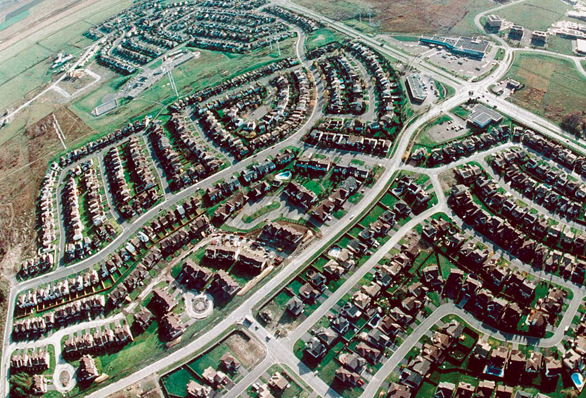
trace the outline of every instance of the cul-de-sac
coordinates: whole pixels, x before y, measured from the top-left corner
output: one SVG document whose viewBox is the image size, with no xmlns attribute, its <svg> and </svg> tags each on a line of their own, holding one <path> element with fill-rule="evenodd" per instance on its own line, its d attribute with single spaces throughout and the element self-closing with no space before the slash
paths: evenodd
<svg viewBox="0 0 586 398">
<path fill-rule="evenodd" d="M 0 0 L 0 398 L 103 398 L 586 398 L 586 0 Z"/>
</svg>

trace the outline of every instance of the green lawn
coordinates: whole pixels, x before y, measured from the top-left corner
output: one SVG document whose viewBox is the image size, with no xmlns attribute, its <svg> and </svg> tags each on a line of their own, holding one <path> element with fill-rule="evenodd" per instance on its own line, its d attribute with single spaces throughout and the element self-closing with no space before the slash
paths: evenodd
<svg viewBox="0 0 586 398">
<path fill-rule="evenodd" d="M 351 239 L 346 235 L 344 235 L 336 244 L 342 248 L 347 248 L 347 245 L 348 243 Z"/>
<path fill-rule="evenodd" d="M 359 192 L 357 192 L 351 196 L 350 197 L 348 200 L 351 204 L 356 204 L 363 198 L 363 194 Z"/>
<path fill-rule="evenodd" d="M 377 205 L 361 220 L 360 224 L 366 228 L 367 227 L 373 222 L 379 219 L 379 218 L 386 210 L 382 207 L 378 205 Z"/>
<path fill-rule="evenodd" d="M 310 180 L 305 181 L 302 185 L 309 190 L 313 192 L 317 195 L 319 196 L 323 190 L 322 186 L 321 185 L 318 181 L 310 179 Z"/>
<path fill-rule="evenodd" d="M 355 227 L 351 229 L 348 233 L 348 234 L 354 238 L 357 238 L 359 234 L 362 230 L 362 229 L 364 229 L 359 226 L 355 226 Z"/>
<path fill-rule="evenodd" d="M 186 365 L 197 374 L 202 375 L 205 369 L 209 367 L 216 369 L 218 368 L 220 362 L 220 358 L 226 353 L 230 351 L 228 347 L 225 343 L 220 343 L 213 348 L 202 355 L 198 358 L 190 362 Z"/>
<path fill-rule="evenodd" d="M 547 50 L 549 50 L 556 53 L 574 56 L 577 55 L 573 52 L 572 45 L 572 40 L 567 39 L 554 35 L 550 35 L 547 40 Z"/>
<path fill-rule="evenodd" d="M 345 210 L 341 209 L 335 211 L 331 214 L 337 219 L 341 219 L 347 212 Z"/>
<path fill-rule="evenodd" d="M 559 0 L 527 0 L 518 4 L 498 10 L 498 15 L 502 18 L 522 26 L 528 29 L 546 31 L 555 22 L 564 19 L 566 11 L 573 7 Z"/>
<path fill-rule="evenodd" d="M 451 110 L 451 114 L 452 113 L 457 116 L 458 116 L 464 120 L 466 120 L 471 112 L 465 109 L 460 105 L 459 106 Z"/>
<path fill-rule="evenodd" d="M 323 256 L 318 257 L 312 264 L 313 267 L 320 271 L 323 271 L 323 267 L 329 260 L 328 258 L 322 255 Z"/>
<path fill-rule="evenodd" d="M 187 390 L 186 386 L 190 380 L 194 379 L 193 375 L 189 371 L 182 367 L 172 373 L 161 378 L 161 382 L 165 389 L 170 395 L 178 397 L 185 397 L 187 394 Z"/>
<path fill-rule="evenodd" d="M 290 288 L 296 296 L 297 294 L 298 296 L 299 290 L 303 284 L 300 280 L 296 278 L 288 285 L 288 288 Z"/>
<path fill-rule="evenodd" d="M 457 269 L 458 267 L 456 266 L 449 260 L 444 256 L 440 254 L 437 256 L 442 275 L 445 280 L 449 275 L 450 271 L 450 269 Z"/>
<path fill-rule="evenodd" d="M 394 205 L 398 200 L 394 195 L 390 193 L 386 193 L 381 199 L 380 202 L 390 208 L 392 208 Z"/>
<path fill-rule="evenodd" d="M 275 304 L 284 309 L 287 303 L 291 298 L 292 296 L 289 294 L 284 290 L 282 290 L 274 299 Z"/>
<path fill-rule="evenodd" d="M 336 41 L 342 41 L 345 37 L 338 33 L 326 28 L 322 28 L 310 33 L 306 37 L 305 44 L 307 49 L 310 50 L 314 48 L 323 46 Z"/>
<path fill-rule="evenodd" d="M 145 358 L 151 357 L 158 353 L 165 351 L 165 344 L 161 343 L 158 337 L 157 327 L 157 323 L 153 322 L 145 332 L 135 337 L 133 342 L 128 345 L 122 350 L 114 353 L 101 356 L 102 367 L 102 371 L 110 376 L 132 372 L 128 364 L 135 364 L 135 366 L 143 363 Z"/>
</svg>

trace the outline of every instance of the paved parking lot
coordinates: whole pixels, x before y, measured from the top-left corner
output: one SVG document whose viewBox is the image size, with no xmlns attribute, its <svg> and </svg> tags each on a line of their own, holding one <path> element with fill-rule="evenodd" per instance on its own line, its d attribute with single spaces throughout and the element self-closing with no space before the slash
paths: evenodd
<svg viewBox="0 0 586 398">
<path fill-rule="evenodd" d="M 431 48 L 426 46 L 422 46 L 429 49 L 423 56 L 431 63 L 463 77 L 470 78 L 475 78 L 489 71 L 495 64 L 494 57 L 498 48 L 495 47 L 491 48 L 488 54 L 482 59 L 476 59 L 455 55 L 449 51 L 442 48 Z"/>
</svg>

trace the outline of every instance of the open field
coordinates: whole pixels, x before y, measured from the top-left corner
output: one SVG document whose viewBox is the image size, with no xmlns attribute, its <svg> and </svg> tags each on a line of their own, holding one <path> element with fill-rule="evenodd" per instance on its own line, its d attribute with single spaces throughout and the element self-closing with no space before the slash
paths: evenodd
<svg viewBox="0 0 586 398">
<path fill-rule="evenodd" d="M 3 216 L 0 222 L 0 246 L 4 250 L 0 255 L 11 254 L 4 258 L 3 263 L 14 265 L 19 264 L 19 258 L 31 255 L 35 248 L 35 207 L 40 181 L 46 172 L 49 160 L 63 149 L 53 126 L 53 118 L 49 116 L 40 121 L 28 125 L 0 146 L 0 210 Z M 60 109 L 55 115 L 65 135 L 67 145 L 92 133 L 88 126 L 67 109 Z M 10 271 L 2 268 L 2 272 Z"/>
<path fill-rule="evenodd" d="M 513 102 L 558 123 L 565 114 L 575 111 L 586 111 L 586 98 L 583 94 L 586 89 L 586 79 L 577 71 L 573 62 L 552 56 L 527 54 L 516 54 L 514 62 L 506 76 L 517 80 L 527 86 L 516 93 L 511 97 Z"/>
<path fill-rule="evenodd" d="M 312 49 L 318 47 L 323 46 L 335 41 L 343 41 L 345 37 L 336 32 L 326 28 L 321 28 L 307 35 L 305 43 L 307 49 Z"/>
<path fill-rule="evenodd" d="M 358 20 L 360 9 L 363 10 L 363 22 L 371 9 L 373 14 L 373 23 L 381 21 L 380 30 L 388 32 L 412 34 L 430 33 L 437 34 L 451 34 L 458 35 L 476 33 L 477 29 L 474 24 L 474 16 L 481 11 L 494 7 L 495 3 L 488 0 L 400 0 L 391 2 L 382 0 L 371 0 L 365 1 L 353 0 L 325 1 L 297 0 L 296 2 L 301 5 L 317 11 L 328 17 L 338 20 Z"/>
<path fill-rule="evenodd" d="M 39 87 L 51 80 L 51 73 L 49 69 L 53 58 L 60 52 L 78 54 L 86 47 L 92 43 L 81 34 L 96 23 L 118 12 L 132 4 L 131 0 L 114 1 L 110 0 L 71 0 L 65 1 L 45 0 L 31 7 L 23 19 L 0 31 L 0 91 L 7 94 L 0 97 L 0 110 L 22 101 L 23 98 L 30 97 Z M 55 9 L 56 3 L 63 8 Z"/>
<path fill-rule="evenodd" d="M 291 38 L 280 43 L 281 54 L 275 49 L 266 48 L 255 51 L 250 54 L 232 54 L 197 49 L 191 49 L 195 52 L 200 52 L 199 56 L 174 69 L 173 76 L 180 96 L 189 94 L 199 89 L 213 85 L 221 81 L 278 60 L 294 55 L 296 38 Z M 126 124 L 129 119 L 152 112 L 156 113 L 176 99 L 175 94 L 167 78 L 163 78 L 140 97 L 124 105 L 112 112 L 97 118 L 91 115 L 92 109 L 102 103 L 102 99 L 107 95 L 114 94 L 117 90 L 130 77 L 118 76 L 72 104 L 71 109 L 81 118 L 93 128 L 101 132 L 106 128 L 106 133 Z"/>
<path fill-rule="evenodd" d="M 498 15 L 502 18 L 522 26 L 528 29 L 545 31 L 555 22 L 564 19 L 565 12 L 573 7 L 560 0 L 528 0 L 521 3 L 499 10 Z"/>
</svg>

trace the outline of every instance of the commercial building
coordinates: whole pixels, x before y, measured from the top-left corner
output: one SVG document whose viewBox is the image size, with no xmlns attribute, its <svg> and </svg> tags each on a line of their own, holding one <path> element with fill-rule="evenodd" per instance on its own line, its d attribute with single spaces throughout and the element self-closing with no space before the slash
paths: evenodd
<svg viewBox="0 0 586 398">
<path fill-rule="evenodd" d="M 518 25 L 513 25 L 510 30 L 509 33 L 509 38 L 520 40 L 523 38 L 524 34 L 524 29 L 522 26 Z"/>
<path fill-rule="evenodd" d="M 586 40 L 582 39 L 577 39 L 576 41 L 575 52 L 580 55 L 586 55 Z"/>
<path fill-rule="evenodd" d="M 451 38 L 447 38 L 436 36 L 422 36 L 419 41 L 423 44 L 431 44 L 446 48 L 453 53 L 456 54 L 469 57 L 482 59 L 485 55 L 488 48 L 489 42 L 481 37 L 461 37 L 457 39 Z"/>
<path fill-rule="evenodd" d="M 489 124 L 493 123 L 499 123 L 503 120 L 503 116 L 497 112 L 481 104 L 477 104 L 472 113 L 468 116 L 468 123 L 474 126 L 481 128 L 486 128 Z"/>
<path fill-rule="evenodd" d="M 547 33 L 542 31 L 533 31 L 532 34 L 532 44 L 542 46 L 546 44 L 547 40 Z"/>
<path fill-rule="evenodd" d="M 486 17 L 486 23 L 485 25 L 488 29 L 496 31 L 500 30 L 501 27 L 503 22 L 501 18 L 496 15 L 492 14 Z"/>
<path fill-rule="evenodd" d="M 418 74 L 413 74 L 408 76 L 406 80 L 406 85 L 412 102 L 420 103 L 424 102 L 427 97 L 427 95 L 422 83 Z"/>
</svg>

